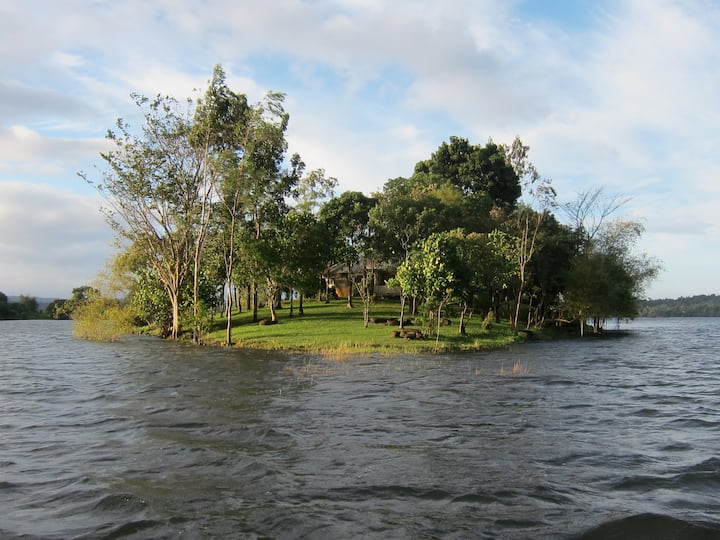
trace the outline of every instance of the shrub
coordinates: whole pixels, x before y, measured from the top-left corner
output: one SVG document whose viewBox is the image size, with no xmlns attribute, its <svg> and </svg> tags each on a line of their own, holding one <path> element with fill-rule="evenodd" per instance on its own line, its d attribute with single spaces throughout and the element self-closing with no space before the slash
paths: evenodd
<svg viewBox="0 0 720 540">
<path fill-rule="evenodd" d="M 73 326 L 73 332 L 76 337 L 93 341 L 114 341 L 123 335 L 131 332 L 135 315 L 131 310 L 121 304 L 118 300 L 105 298 L 98 295 L 81 304 L 72 312 Z"/>
</svg>

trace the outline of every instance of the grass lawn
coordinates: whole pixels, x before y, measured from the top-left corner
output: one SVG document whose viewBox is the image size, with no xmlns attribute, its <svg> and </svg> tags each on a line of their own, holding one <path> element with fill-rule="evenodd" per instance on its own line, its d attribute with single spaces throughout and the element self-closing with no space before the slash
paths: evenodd
<svg viewBox="0 0 720 540">
<path fill-rule="evenodd" d="M 517 341 L 509 324 L 493 324 L 488 330 L 482 330 L 480 317 L 472 317 L 466 321 L 467 334 L 463 336 L 458 333 L 458 318 L 452 318 L 452 325 L 441 327 L 439 340 L 436 347 L 434 328 L 421 339 L 409 339 L 394 337 L 392 333 L 400 327 L 372 323 L 366 328 L 363 323 L 362 305 L 358 303 L 353 309 L 346 308 L 344 298 L 329 302 L 305 302 L 303 316 L 298 316 L 297 305 L 291 318 L 288 305 L 278 311 L 279 324 L 263 326 L 253 322 L 251 312 L 244 312 L 234 315 L 232 337 L 235 346 L 262 349 L 302 351 L 335 355 L 366 353 L 381 353 L 385 354 L 402 353 L 466 351 L 504 347 Z M 387 318 L 399 318 L 399 302 L 381 301 L 371 305 L 370 317 Z M 220 315 L 213 320 L 212 330 L 205 338 L 206 344 L 223 344 L 225 340 L 225 319 Z M 258 315 L 259 319 L 270 318 L 269 309 L 262 309 Z M 406 328 L 418 329 L 425 333 L 425 329 L 418 324 Z"/>
</svg>

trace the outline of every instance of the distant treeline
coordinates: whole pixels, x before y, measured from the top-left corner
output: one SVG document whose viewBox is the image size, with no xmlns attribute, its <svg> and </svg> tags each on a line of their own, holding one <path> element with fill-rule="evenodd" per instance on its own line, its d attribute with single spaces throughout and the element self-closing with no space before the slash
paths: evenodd
<svg viewBox="0 0 720 540">
<path fill-rule="evenodd" d="M 639 316 L 643 317 L 720 317 L 720 296 L 713 294 L 711 295 L 700 295 L 689 297 L 681 297 L 677 299 L 668 299 L 646 300 L 640 302 Z"/>
<path fill-rule="evenodd" d="M 67 313 L 58 309 L 64 305 L 65 301 L 61 300 L 49 300 L 44 298 L 38 299 L 35 297 L 22 295 L 20 296 L 8 296 L 0 291 L 0 320 L 21 320 L 28 319 L 69 318 Z"/>
</svg>

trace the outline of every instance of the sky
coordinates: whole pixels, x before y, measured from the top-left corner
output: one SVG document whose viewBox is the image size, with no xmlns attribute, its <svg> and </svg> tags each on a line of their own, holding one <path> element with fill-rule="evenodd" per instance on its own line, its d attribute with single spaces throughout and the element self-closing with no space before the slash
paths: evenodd
<svg viewBox="0 0 720 540">
<path fill-rule="evenodd" d="M 551 178 L 561 203 L 577 199 L 579 193 L 596 188 L 630 199 L 614 216 L 641 221 L 647 230 L 636 247 L 661 260 L 664 270 L 645 292 L 652 299 L 720 293 L 720 153 L 720 0 L 268 0 L 263 2 L 240 0 L 0 0 L 0 292 L 66 299 L 74 288 L 92 282 L 115 252 L 113 234 L 99 211 L 102 199 L 77 173 L 100 179 L 106 133 L 120 117 L 137 126 L 141 120 L 130 94 L 169 95 L 182 100 L 200 95 L 210 81 L 215 64 L 223 65 L 230 88 L 258 102 L 269 90 L 286 93 L 289 153 L 299 152 L 309 169 L 321 168 L 339 181 L 339 191 L 379 192 L 388 179 L 412 174 L 415 163 L 428 157 L 452 135 L 467 138 L 472 144 L 509 143 L 518 135 L 530 148 L 530 158 L 544 178 Z"/>
</svg>

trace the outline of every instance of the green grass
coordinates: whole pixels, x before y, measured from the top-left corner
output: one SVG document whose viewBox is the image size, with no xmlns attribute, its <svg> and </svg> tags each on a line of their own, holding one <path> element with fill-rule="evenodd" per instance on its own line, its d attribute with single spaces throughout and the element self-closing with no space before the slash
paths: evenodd
<svg viewBox="0 0 720 540">
<path fill-rule="evenodd" d="M 466 325 L 467 334 L 463 336 L 458 333 L 458 319 L 453 317 L 451 326 L 441 327 L 440 338 L 436 347 L 434 328 L 421 339 L 408 339 L 393 337 L 393 332 L 399 327 L 372 323 L 366 328 L 363 323 L 362 305 L 357 305 L 352 309 L 345 308 L 345 301 L 341 299 L 330 302 L 305 302 L 304 316 L 299 316 L 296 305 L 292 319 L 287 306 L 278 311 L 279 324 L 264 326 L 252 322 L 251 312 L 244 312 L 234 315 L 232 335 L 234 346 L 261 349 L 298 351 L 326 354 L 340 359 L 347 355 L 373 353 L 389 354 L 406 353 L 450 352 L 502 348 L 518 340 L 508 324 L 493 324 L 489 330 L 480 329 L 481 318 L 472 316 Z M 399 318 L 399 304 L 395 302 L 379 302 L 371 305 L 370 317 Z M 213 322 L 211 330 L 204 340 L 208 345 L 222 345 L 225 341 L 225 319 L 218 315 Z M 269 309 L 259 311 L 258 317 L 269 319 Z M 414 325 L 408 328 L 424 330 L 420 325 Z"/>
</svg>

